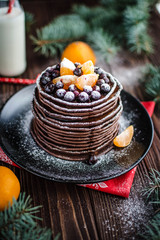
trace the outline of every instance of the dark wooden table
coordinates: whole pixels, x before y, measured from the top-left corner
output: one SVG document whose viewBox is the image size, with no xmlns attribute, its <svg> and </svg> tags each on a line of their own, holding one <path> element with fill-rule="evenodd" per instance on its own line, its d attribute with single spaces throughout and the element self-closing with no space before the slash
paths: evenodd
<svg viewBox="0 0 160 240">
<path fill-rule="evenodd" d="M 156 107 L 152 118 L 155 130 L 153 144 L 148 154 L 138 166 L 129 198 L 125 199 L 121 197 L 111 195 L 101 192 L 81 187 L 74 184 L 66 184 L 49 181 L 33 175 L 22 169 L 15 168 L 1 162 L 0 165 L 5 165 L 9 167 L 15 172 L 21 183 L 21 192 L 25 192 L 33 197 L 33 204 L 43 206 L 40 212 L 39 216 L 43 218 L 41 225 L 52 229 L 53 239 L 58 233 L 62 233 L 60 239 L 68 240 L 91 239 L 142 239 L 137 235 L 143 231 L 144 225 L 146 225 L 154 213 L 153 206 L 145 201 L 145 197 L 142 194 L 142 189 L 147 186 L 147 176 L 152 168 L 160 170 L 160 116 Z M 160 66 L 160 56 L 157 51 L 150 59 L 137 59 L 126 52 L 120 53 L 114 60 L 110 67 L 100 62 L 106 70 L 109 70 L 122 81 L 124 89 L 128 91 L 141 100 L 145 100 L 137 80 L 140 75 L 140 70 L 146 61 L 149 61 Z M 25 10 L 34 13 L 37 21 L 34 28 L 40 27 L 49 22 L 55 15 L 66 13 L 71 5 L 72 1 L 22 1 Z M 55 64 L 56 59 L 46 59 L 33 53 L 33 46 L 28 38 L 27 45 L 27 61 L 28 67 L 22 77 L 27 78 L 35 78 L 35 76 L 49 65 Z M 25 86 L 19 85 L 0 83 L 0 107 L 5 103 L 8 98 L 19 90 Z M 151 20 L 151 33 L 155 41 L 155 49 L 160 50 L 159 38 L 160 36 L 160 16 L 154 15 Z M 129 77 L 130 81 L 126 81 Z"/>
</svg>

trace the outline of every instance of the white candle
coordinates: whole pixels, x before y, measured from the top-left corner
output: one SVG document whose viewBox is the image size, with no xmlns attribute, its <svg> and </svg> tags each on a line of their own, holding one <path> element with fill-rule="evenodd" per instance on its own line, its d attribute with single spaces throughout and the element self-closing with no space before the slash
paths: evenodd
<svg viewBox="0 0 160 240">
<path fill-rule="evenodd" d="M 24 12 L 21 8 L 13 7 L 11 13 L 7 14 L 8 8 L 6 7 L 2 7 L 4 8 L 0 8 L 0 75 L 11 76 L 15 76 L 20 74 L 24 72 L 26 67 L 26 60 L 25 41 L 25 19 Z"/>
</svg>

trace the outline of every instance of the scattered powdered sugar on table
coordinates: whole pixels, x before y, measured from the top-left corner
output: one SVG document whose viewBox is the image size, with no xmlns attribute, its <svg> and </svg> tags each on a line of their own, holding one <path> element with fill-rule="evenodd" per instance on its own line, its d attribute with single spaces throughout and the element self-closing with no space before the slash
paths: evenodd
<svg viewBox="0 0 160 240">
<path fill-rule="evenodd" d="M 153 215 L 153 207 L 151 203 L 146 202 L 146 199 L 144 195 L 143 197 L 142 191 L 143 187 L 141 183 L 140 182 L 139 183 L 137 178 L 135 178 L 136 183 L 135 181 L 133 184 L 132 188 L 134 188 L 131 193 L 128 199 L 123 199 L 118 198 L 118 202 L 116 197 L 114 196 L 112 199 L 112 208 L 113 214 L 109 216 L 109 218 L 103 221 L 102 225 L 106 229 L 106 233 L 112 232 L 112 235 L 116 238 L 114 239 L 123 240 L 132 240 L 137 239 L 135 240 L 141 239 L 140 235 L 138 235 L 144 233 L 145 226 L 152 217 Z M 120 221 L 123 231 L 122 233 L 118 231 L 120 231 L 118 226 Z M 136 191 L 136 195 L 134 195 L 135 190 Z M 117 221 L 113 221 L 114 218 Z"/>
</svg>

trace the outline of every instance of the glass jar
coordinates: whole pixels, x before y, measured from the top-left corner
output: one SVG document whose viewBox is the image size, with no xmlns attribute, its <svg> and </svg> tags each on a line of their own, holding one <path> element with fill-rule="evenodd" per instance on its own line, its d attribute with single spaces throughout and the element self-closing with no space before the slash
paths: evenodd
<svg viewBox="0 0 160 240">
<path fill-rule="evenodd" d="M 0 0 L 0 75 L 9 76 L 16 76 L 21 74 L 25 71 L 26 67 L 26 54 L 25 33 L 25 17 L 24 12 L 21 6 L 20 5 L 18 0 L 15 1 L 12 8 L 10 13 L 7 13 L 9 8 L 9 1 L 4 0 Z"/>
</svg>

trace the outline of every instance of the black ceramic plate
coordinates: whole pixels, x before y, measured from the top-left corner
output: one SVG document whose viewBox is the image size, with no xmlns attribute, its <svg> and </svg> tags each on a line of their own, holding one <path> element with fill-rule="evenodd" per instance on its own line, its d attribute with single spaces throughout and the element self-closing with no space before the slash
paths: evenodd
<svg viewBox="0 0 160 240">
<path fill-rule="evenodd" d="M 100 160 L 94 165 L 88 165 L 82 162 L 76 162 L 68 161 L 51 156 L 39 147 L 37 145 L 30 135 L 30 125 L 32 117 L 31 106 L 32 96 L 35 85 L 30 85 L 21 90 L 9 99 L 1 111 L 0 120 L 0 144 L 5 153 L 8 155 L 11 160 L 21 167 L 32 173 L 44 178 L 56 181 L 63 182 L 86 183 L 94 183 L 114 178 L 127 172 L 137 165 L 144 157 L 148 151 L 151 145 L 153 137 L 153 124 L 147 112 L 141 104 L 135 98 L 123 90 L 121 94 L 124 109 L 120 121 L 120 131 L 124 130 L 128 125 L 133 124 L 135 132 L 134 137 L 130 145 L 125 148 L 116 148 L 116 147 L 106 154 L 100 157 Z"/>
</svg>

